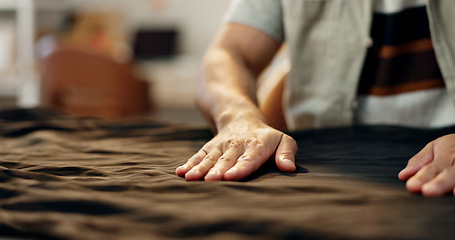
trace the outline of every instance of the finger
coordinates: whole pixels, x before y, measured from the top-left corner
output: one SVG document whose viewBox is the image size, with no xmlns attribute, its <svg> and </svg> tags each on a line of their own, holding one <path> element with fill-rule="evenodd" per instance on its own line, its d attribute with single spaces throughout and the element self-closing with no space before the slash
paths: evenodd
<svg viewBox="0 0 455 240">
<path fill-rule="evenodd" d="M 207 173 L 215 164 L 216 162 L 222 154 L 221 150 L 219 148 L 215 148 L 204 157 L 200 163 L 195 166 L 185 174 L 185 178 L 189 181 L 199 180 L 203 178 Z"/>
<path fill-rule="evenodd" d="M 422 186 L 429 181 L 437 176 L 442 170 L 439 165 L 433 162 L 425 166 L 412 177 L 407 181 L 406 186 L 407 188 L 410 192 L 419 193 L 422 191 Z"/>
<path fill-rule="evenodd" d="M 207 155 L 207 152 L 205 150 L 201 149 L 194 155 L 183 165 L 182 165 L 177 168 L 176 169 L 176 174 L 181 177 L 185 176 L 186 173 L 195 166 L 201 162 L 203 158 Z"/>
<path fill-rule="evenodd" d="M 284 134 L 277 149 L 275 160 L 276 158 L 276 163 L 279 169 L 284 172 L 294 172 L 296 168 L 295 163 L 295 155 L 297 152 L 298 147 L 294 139 L 289 136 L 285 135 Z"/>
<path fill-rule="evenodd" d="M 268 157 L 263 154 L 260 149 L 247 149 L 244 154 L 239 157 L 235 165 L 230 169 L 223 174 L 223 179 L 229 181 L 234 181 L 242 179 L 246 177 L 255 171 L 266 161 Z"/>
<path fill-rule="evenodd" d="M 455 187 L 455 167 L 451 166 L 453 167 L 448 168 L 443 171 L 436 177 L 422 186 L 422 194 L 426 196 L 433 197 L 443 196 L 444 195 L 452 191 Z"/>
<path fill-rule="evenodd" d="M 403 181 L 407 180 L 411 177 L 415 175 L 420 169 L 429 163 L 433 161 L 434 157 L 434 141 L 428 144 L 418 153 L 409 160 L 407 166 L 398 174 L 398 178 Z"/>
<path fill-rule="evenodd" d="M 205 177 L 205 180 L 210 181 L 218 180 L 222 180 L 225 173 L 227 171 L 234 166 L 237 161 L 237 159 L 241 156 L 243 152 L 241 148 L 239 147 L 234 147 L 236 148 L 231 148 L 227 149 L 225 153 L 221 156 L 213 167 L 207 174 Z"/>
</svg>

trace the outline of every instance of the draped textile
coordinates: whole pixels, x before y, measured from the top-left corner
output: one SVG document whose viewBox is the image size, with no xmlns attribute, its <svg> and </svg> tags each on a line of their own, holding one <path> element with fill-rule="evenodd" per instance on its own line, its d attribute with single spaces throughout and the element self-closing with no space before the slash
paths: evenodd
<svg viewBox="0 0 455 240">
<path fill-rule="evenodd" d="M 110 122 L 93 119 L 75 119 L 38 109 L 2 111 L 0 115 L 0 238 L 39 239 L 308 239 L 452 239 L 455 234 L 455 199 L 450 196 L 439 198 L 427 198 L 406 192 L 405 184 L 395 177 L 410 157 L 431 140 L 445 134 L 453 132 L 455 128 L 425 130 L 392 126 L 365 126 L 307 131 L 292 133 L 299 145 L 297 172 L 290 174 L 280 173 L 271 161 L 242 182 L 188 182 L 174 174 L 174 169 L 184 162 L 211 138 L 211 133 L 206 129 L 141 120 L 132 122 Z"/>
</svg>

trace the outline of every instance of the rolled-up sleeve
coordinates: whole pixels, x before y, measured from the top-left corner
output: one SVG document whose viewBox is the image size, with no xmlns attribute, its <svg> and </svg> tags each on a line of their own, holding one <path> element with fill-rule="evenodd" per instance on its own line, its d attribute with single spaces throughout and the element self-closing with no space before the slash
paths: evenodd
<svg viewBox="0 0 455 240">
<path fill-rule="evenodd" d="M 284 39 L 281 0 L 232 0 L 228 10 L 224 17 L 224 23 L 237 23 L 247 25 L 265 33 L 279 42 L 283 42 Z"/>
</svg>

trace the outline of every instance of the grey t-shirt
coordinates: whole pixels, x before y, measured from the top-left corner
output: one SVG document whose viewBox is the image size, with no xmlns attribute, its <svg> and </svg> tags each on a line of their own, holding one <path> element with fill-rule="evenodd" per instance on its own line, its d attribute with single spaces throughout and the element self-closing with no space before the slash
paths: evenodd
<svg viewBox="0 0 455 240">
<path fill-rule="evenodd" d="M 252 27 L 265 33 L 279 42 L 284 42 L 284 35 L 282 19 L 282 12 L 281 1 L 273 0 L 233 0 L 224 18 L 225 22 L 241 23 Z"/>
</svg>

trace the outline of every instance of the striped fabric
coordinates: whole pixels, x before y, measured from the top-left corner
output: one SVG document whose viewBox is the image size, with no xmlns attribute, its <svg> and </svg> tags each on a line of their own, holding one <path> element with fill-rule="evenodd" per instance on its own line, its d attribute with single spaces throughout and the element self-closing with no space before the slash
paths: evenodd
<svg viewBox="0 0 455 240">
<path fill-rule="evenodd" d="M 371 34 L 374 43 L 368 52 L 360 80 L 358 91 L 360 105 L 356 119 L 357 123 L 366 124 L 390 124 L 409 125 L 419 127 L 438 127 L 455 123 L 455 109 L 445 89 L 444 83 L 433 48 L 426 9 L 425 0 L 376 0 L 374 7 L 374 12 Z M 429 104 L 433 108 L 428 110 Z"/>
<path fill-rule="evenodd" d="M 395 13 L 375 13 L 373 18 L 372 31 L 372 36 L 374 44 L 369 50 L 362 74 L 359 89 L 359 94 L 364 94 L 382 96 L 393 95 L 413 91 L 444 87 L 444 84 L 441 73 L 437 64 L 428 26 L 429 26 L 425 5 L 406 9 Z"/>
</svg>

